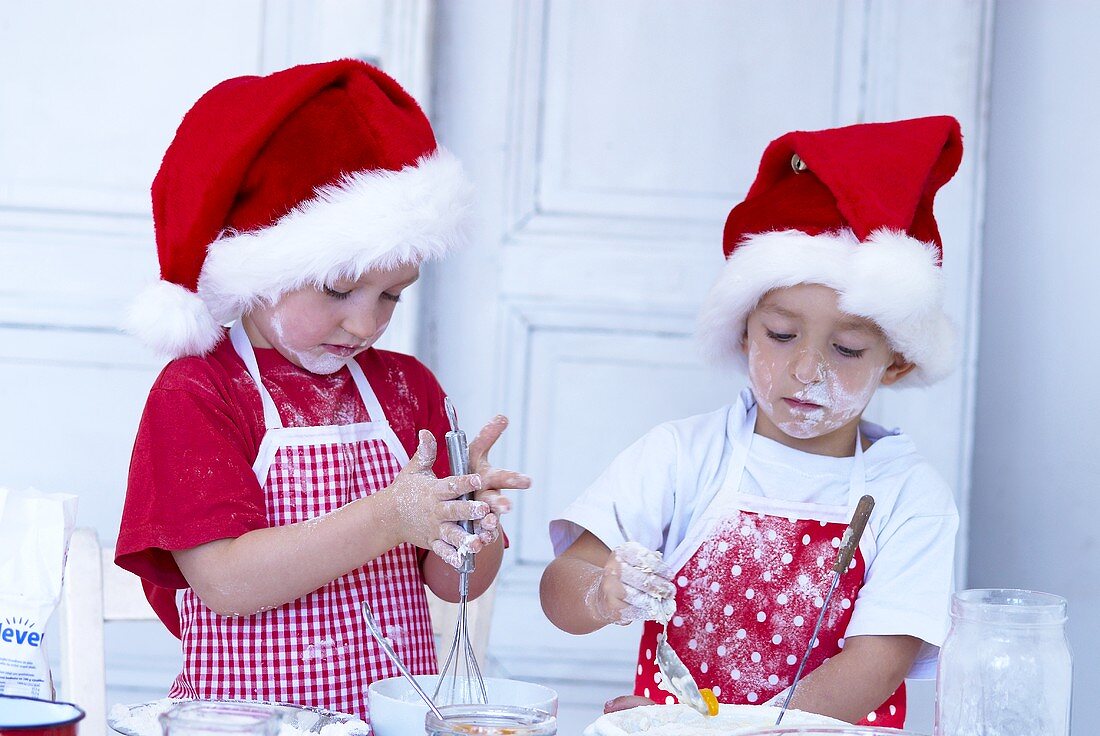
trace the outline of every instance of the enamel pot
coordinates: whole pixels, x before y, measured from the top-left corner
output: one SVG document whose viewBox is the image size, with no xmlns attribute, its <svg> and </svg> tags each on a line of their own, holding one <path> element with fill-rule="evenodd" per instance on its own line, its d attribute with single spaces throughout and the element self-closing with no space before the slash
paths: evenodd
<svg viewBox="0 0 1100 736">
<path fill-rule="evenodd" d="M 84 711 L 73 704 L 22 697 L 0 695 L 0 736 L 77 736 L 77 724 L 85 715 Z"/>
</svg>

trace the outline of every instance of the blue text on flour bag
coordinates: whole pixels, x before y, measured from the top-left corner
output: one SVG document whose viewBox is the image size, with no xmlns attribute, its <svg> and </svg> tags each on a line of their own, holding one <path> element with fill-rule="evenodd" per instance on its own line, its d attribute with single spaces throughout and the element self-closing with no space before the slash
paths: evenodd
<svg viewBox="0 0 1100 736">
<path fill-rule="evenodd" d="M 29 630 L 34 627 L 34 623 L 28 619 L 20 618 L 13 620 L 9 618 L 0 623 L 0 641 L 7 643 L 14 643 L 19 646 L 38 647 L 42 639 L 42 634 Z"/>
<path fill-rule="evenodd" d="M 10 615 L 10 601 L 0 600 L 0 695 L 16 695 L 52 699 L 53 689 L 45 653 L 42 649 L 43 637 L 34 619 L 39 618 L 43 625 L 48 618 L 47 610 L 41 606 L 17 606 L 22 615 Z"/>
<path fill-rule="evenodd" d="M 54 692 L 44 638 L 45 627 L 60 600 L 67 549 L 75 527 L 76 497 L 66 494 L 50 494 L 33 491 L 13 491 L 0 487 L 0 694 L 53 700 Z M 98 544 L 93 541 L 91 545 L 98 555 Z"/>
</svg>

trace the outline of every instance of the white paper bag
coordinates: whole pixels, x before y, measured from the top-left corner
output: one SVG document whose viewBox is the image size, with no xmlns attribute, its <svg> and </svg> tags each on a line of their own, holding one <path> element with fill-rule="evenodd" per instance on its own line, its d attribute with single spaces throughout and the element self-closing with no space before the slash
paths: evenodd
<svg viewBox="0 0 1100 736">
<path fill-rule="evenodd" d="M 54 691 L 43 639 L 48 620 L 59 603 L 66 553 L 75 524 L 77 496 L 67 494 L 48 494 L 35 491 L 13 491 L 0 488 L 0 694 L 52 699 Z"/>
</svg>

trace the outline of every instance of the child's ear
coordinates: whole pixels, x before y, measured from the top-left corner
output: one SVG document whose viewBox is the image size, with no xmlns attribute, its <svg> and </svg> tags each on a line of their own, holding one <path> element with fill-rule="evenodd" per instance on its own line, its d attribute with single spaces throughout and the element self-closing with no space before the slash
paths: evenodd
<svg viewBox="0 0 1100 736">
<path fill-rule="evenodd" d="M 894 352 L 892 362 L 887 368 L 881 380 L 882 385 L 887 386 L 895 383 L 910 372 L 916 367 L 914 363 L 908 362 L 902 354 Z"/>
<path fill-rule="evenodd" d="M 747 357 L 749 352 L 748 341 L 748 334 L 747 323 L 742 331 L 742 333 L 740 337 L 739 344 L 741 350 Z"/>
</svg>

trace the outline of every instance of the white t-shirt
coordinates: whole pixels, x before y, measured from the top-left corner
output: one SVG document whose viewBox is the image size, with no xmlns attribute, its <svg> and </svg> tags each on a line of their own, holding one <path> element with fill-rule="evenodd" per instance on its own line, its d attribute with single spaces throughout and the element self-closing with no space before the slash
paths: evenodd
<svg viewBox="0 0 1100 736">
<path fill-rule="evenodd" d="M 950 488 L 903 434 L 863 421 L 860 430 L 873 443 L 864 454 L 867 492 L 877 501 L 861 546 L 867 570 L 844 638 L 860 635 L 911 635 L 926 642 L 909 677 L 934 677 L 936 652 L 947 633 L 958 515 Z M 549 526 L 555 554 L 561 554 L 587 529 L 611 549 L 623 543 L 612 509 L 614 503 L 631 539 L 682 565 L 683 545 L 725 479 L 734 444 L 743 431 L 755 399 L 747 388 L 734 404 L 709 413 L 659 425 L 621 453 L 594 483 Z M 739 492 L 781 501 L 834 505 L 847 505 L 853 459 L 815 455 L 796 450 L 754 434 Z"/>
</svg>

